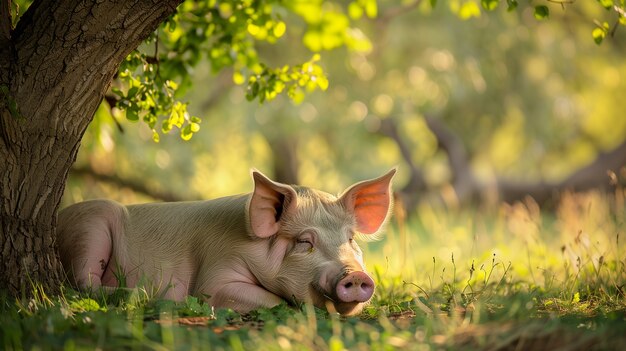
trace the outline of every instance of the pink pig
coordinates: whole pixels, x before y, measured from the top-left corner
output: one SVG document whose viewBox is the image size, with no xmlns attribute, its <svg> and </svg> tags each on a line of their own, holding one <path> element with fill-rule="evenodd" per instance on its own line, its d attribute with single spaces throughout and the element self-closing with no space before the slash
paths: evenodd
<svg viewBox="0 0 626 351">
<path fill-rule="evenodd" d="M 388 218 L 392 201 L 391 181 L 396 171 L 394 169 L 379 178 L 354 184 L 338 197 L 313 189 L 274 182 L 259 172 L 253 171 L 254 191 L 249 194 L 195 202 L 157 203 L 125 206 L 109 200 L 95 200 L 75 204 L 60 212 L 58 222 L 58 243 L 62 262 L 72 282 L 81 289 L 119 286 L 122 276 L 127 287 L 141 285 L 169 299 L 182 300 L 188 295 L 204 296 L 211 305 L 246 312 L 259 307 L 272 307 L 284 300 L 293 303 L 307 302 L 346 315 L 358 314 L 373 295 L 375 284 L 365 270 L 361 251 L 354 238 L 358 234 L 372 235 L 378 232 Z"/>
</svg>

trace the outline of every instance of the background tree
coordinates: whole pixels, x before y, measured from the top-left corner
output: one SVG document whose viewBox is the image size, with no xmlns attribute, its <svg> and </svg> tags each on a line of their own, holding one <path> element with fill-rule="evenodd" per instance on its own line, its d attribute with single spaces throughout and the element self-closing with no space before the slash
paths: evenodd
<svg viewBox="0 0 626 351">
<path fill-rule="evenodd" d="M 201 89 L 187 91 L 195 115 L 204 116 L 202 139 L 188 146 L 162 139 L 159 146 L 136 141 L 132 129 L 126 137 L 113 132 L 106 122 L 93 135 L 103 132 L 115 145 L 105 158 L 85 156 L 82 163 L 102 168 L 102 160 L 117 161 L 115 173 L 132 175 L 138 163 L 146 174 L 153 174 L 155 190 L 161 173 L 181 180 L 167 186 L 181 185 L 174 191 L 188 198 L 217 196 L 248 189 L 247 171 L 251 164 L 269 171 L 288 159 L 294 172 L 283 180 L 337 189 L 354 179 L 398 163 L 402 165 L 398 184 L 405 184 L 402 193 L 414 204 L 420 199 L 440 198 L 452 188 L 456 203 L 488 198 L 495 203 L 500 199 L 513 201 L 533 192 L 538 200 L 551 199 L 553 189 L 577 189 L 610 185 L 606 170 L 619 168 L 619 159 L 610 167 L 594 161 L 597 155 L 618 150 L 624 138 L 624 123 L 618 112 L 622 53 L 619 26 L 623 24 L 622 5 L 616 3 L 606 11 L 602 3 L 534 1 L 531 6 L 508 2 L 453 1 L 435 3 L 417 0 L 401 4 L 390 3 L 380 7 L 377 19 L 363 18 L 364 10 L 347 11 L 373 45 L 361 42 L 361 51 L 327 53 L 323 65 L 333 82 L 325 94 L 313 94 L 298 106 L 279 96 L 271 105 L 245 104 L 246 86 L 221 85 L 221 78 L 213 80 L 200 65 L 195 73 L 196 88 L 210 82 L 223 98 L 218 100 Z M 285 52 L 305 60 L 311 51 L 300 43 L 296 34 L 288 31 L 276 45 L 258 45 L 261 55 L 277 67 L 285 62 Z M 595 180 L 573 188 L 567 179 L 593 164 Z M 604 22 L 611 24 L 604 43 L 598 47 L 592 33 Z M 125 160 L 131 150 L 142 150 L 130 163 Z M 79 197 L 68 197 L 68 202 L 76 201 Z M 111 120 L 104 112 L 102 121 Z"/>
</svg>

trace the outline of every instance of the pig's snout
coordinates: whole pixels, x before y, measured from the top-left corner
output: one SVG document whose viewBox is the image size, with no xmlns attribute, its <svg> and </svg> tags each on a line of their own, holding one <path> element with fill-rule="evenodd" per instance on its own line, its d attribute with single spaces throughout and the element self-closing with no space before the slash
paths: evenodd
<svg viewBox="0 0 626 351">
<path fill-rule="evenodd" d="M 336 289 L 337 296 L 341 302 L 367 302 L 373 294 L 375 285 L 373 281 L 365 272 L 357 271 L 348 274 L 338 282 Z"/>
</svg>

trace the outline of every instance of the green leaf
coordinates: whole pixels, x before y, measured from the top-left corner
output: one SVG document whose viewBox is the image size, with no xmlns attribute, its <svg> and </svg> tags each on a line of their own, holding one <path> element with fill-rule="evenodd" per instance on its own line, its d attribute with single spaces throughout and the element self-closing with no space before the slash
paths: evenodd
<svg viewBox="0 0 626 351">
<path fill-rule="evenodd" d="M 510 12 L 515 10 L 518 6 L 518 1 L 516 0 L 507 0 L 507 6 L 508 4 L 507 11 L 509 11 Z"/>
<path fill-rule="evenodd" d="M 181 129 L 181 131 L 180 135 L 183 140 L 187 141 L 191 139 L 193 135 L 193 133 L 190 125 L 188 125 Z"/>
<path fill-rule="evenodd" d="M 378 13 L 378 9 L 377 2 L 376 0 L 366 0 L 365 7 L 365 12 L 368 18 L 374 18 L 376 17 Z"/>
<path fill-rule="evenodd" d="M 592 36 L 596 44 L 600 45 L 605 37 L 605 32 L 600 28 L 594 28 L 592 32 Z"/>
<path fill-rule="evenodd" d="M 301 103 L 304 99 L 305 95 L 303 91 L 299 87 L 295 86 L 291 86 L 293 87 L 288 91 L 288 95 L 293 102 L 297 105 Z"/>
<path fill-rule="evenodd" d="M 360 19 L 363 15 L 363 9 L 359 4 L 355 2 L 351 2 L 348 6 L 348 14 L 350 18 L 355 20 Z"/>
<path fill-rule="evenodd" d="M 8 101 L 8 108 L 10 113 L 13 118 L 20 119 L 21 117 L 21 115 L 19 111 L 18 105 L 15 99 L 11 98 L 9 98 Z"/>
<path fill-rule="evenodd" d="M 284 22 L 280 21 L 278 22 L 277 22 L 272 31 L 274 36 L 277 38 L 279 38 L 283 36 L 286 31 L 286 25 Z"/>
<path fill-rule="evenodd" d="M 8 86 L 2 85 L 0 88 L 0 106 L 5 106 L 8 108 L 9 112 L 13 118 L 18 119 L 24 118 L 20 114 L 18 105 L 15 99 L 11 95 Z"/>
<path fill-rule="evenodd" d="M 253 97 L 257 97 L 259 94 L 260 86 L 258 82 L 256 80 L 252 85 L 250 89 L 250 92 Z"/>
<path fill-rule="evenodd" d="M 234 71 L 233 74 L 233 82 L 238 85 L 242 85 L 245 81 L 245 78 L 243 74 L 239 71 Z"/>
<path fill-rule="evenodd" d="M 499 3 L 499 0 L 481 0 L 481 4 L 483 8 L 489 11 L 495 10 L 497 7 Z"/>
<path fill-rule="evenodd" d="M 163 133 L 167 133 L 171 131 L 172 127 L 172 124 L 171 124 L 169 119 L 164 119 L 166 120 L 163 120 L 161 129 Z"/>
<path fill-rule="evenodd" d="M 337 351 L 344 350 L 344 345 L 341 339 L 342 338 L 340 338 L 336 336 L 332 336 L 329 341 L 329 350 L 333 351 Z"/>
<path fill-rule="evenodd" d="M 197 123 L 192 123 L 188 126 L 190 126 L 190 129 L 192 133 L 195 133 L 199 131 L 200 127 L 201 126 Z"/>
<path fill-rule="evenodd" d="M 322 91 L 326 91 L 329 85 L 329 82 L 327 77 L 325 76 L 318 76 L 317 78 L 316 76 L 317 83 L 320 88 Z"/>
<path fill-rule="evenodd" d="M 312 30 L 310 30 L 304 35 L 303 40 L 303 42 L 306 47 L 310 50 L 314 52 L 316 52 L 321 51 L 322 47 L 322 37 L 320 32 Z"/>
<path fill-rule="evenodd" d="M 549 9 L 547 6 L 543 5 L 538 5 L 540 6 L 535 6 L 534 11 L 534 17 L 538 20 L 543 20 L 548 18 L 549 16 Z"/>
<path fill-rule="evenodd" d="M 98 303 L 94 300 L 90 298 L 79 299 L 81 300 L 71 301 L 69 308 L 76 312 L 99 311 L 102 310 L 102 309 Z"/>
<path fill-rule="evenodd" d="M 177 90 L 178 88 L 178 84 L 176 82 L 169 80 L 166 81 L 166 86 L 172 89 L 173 90 Z"/>
<path fill-rule="evenodd" d="M 434 7 L 436 6 L 437 2 L 437 0 L 430 0 L 430 3 L 431 7 L 435 8 Z"/>
<path fill-rule="evenodd" d="M 111 90 L 114 94 L 120 97 L 124 97 L 124 94 L 122 90 L 116 87 L 112 87 Z"/>
<path fill-rule="evenodd" d="M 139 90 L 139 87 L 135 86 L 132 86 L 128 91 L 126 98 L 130 99 L 134 97 L 136 97 L 135 96 Z"/>
<path fill-rule="evenodd" d="M 126 118 L 130 121 L 135 122 L 139 120 L 139 118 L 138 111 L 136 106 L 132 106 L 127 109 L 126 110 Z"/>
<path fill-rule="evenodd" d="M 480 17 L 481 11 L 480 13 L 480 9 L 476 3 L 472 1 L 465 1 L 461 6 L 459 10 L 458 16 L 462 19 L 465 20 L 469 19 L 473 17 Z"/>
<path fill-rule="evenodd" d="M 592 36 L 596 44 L 599 45 L 602 43 L 609 31 L 610 26 L 607 22 L 603 22 L 602 25 L 597 27 L 592 30 Z"/>
<path fill-rule="evenodd" d="M 602 6 L 607 10 L 612 8 L 613 6 L 613 0 L 597 0 L 601 5 Z"/>
</svg>

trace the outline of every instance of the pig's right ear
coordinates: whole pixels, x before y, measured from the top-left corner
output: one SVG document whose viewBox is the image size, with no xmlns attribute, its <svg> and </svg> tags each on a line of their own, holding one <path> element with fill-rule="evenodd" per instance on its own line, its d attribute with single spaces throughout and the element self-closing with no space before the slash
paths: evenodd
<svg viewBox="0 0 626 351">
<path fill-rule="evenodd" d="M 391 207 L 392 199 L 391 182 L 396 172 L 395 168 L 384 175 L 378 178 L 358 183 L 352 186 L 341 195 L 340 200 L 346 209 L 355 215 L 356 223 L 356 228 L 360 233 L 367 234 L 372 234 L 376 233 L 387 219 Z"/>
<path fill-rule="evenodd" d="M 260 238 L 267 238 L 277 233 L 279 229 L 281 216 L 287 211 L 296 207 L 297 196 L 295 191 L 291 186 L 275 182 L 271 180 L 258 171 L 253 171 L 252 175 L 254 182 L 254 190 L 251 196 L 248 208 L 250 224 L 253 234 Z"/>
</svg>

